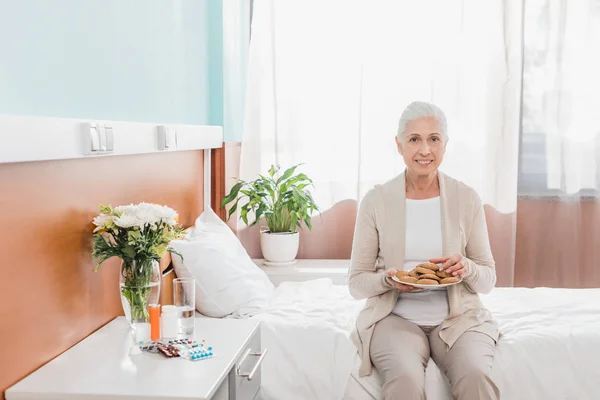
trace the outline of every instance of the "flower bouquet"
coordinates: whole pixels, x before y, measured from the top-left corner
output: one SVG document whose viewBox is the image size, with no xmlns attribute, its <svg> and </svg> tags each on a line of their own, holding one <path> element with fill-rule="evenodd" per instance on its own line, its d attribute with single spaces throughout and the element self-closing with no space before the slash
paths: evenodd
<svg viewBox="0 0 600 400">
<path fill-rule="evenodd" d="M 120 287 L 122 303 L 126 317 L 131 325 L 142 322 L 148 322 L 149 316 L 147 305 L 159 302 L 161 274 L 159 261 L 168 251 L 181 255 L 168 246 L 171 241 L 180 237 L 184 234 L 184 229 L 178 225 L 178 215 L 174 210 L 168 207 L 154 204 L 140 203 L 136 205 L 119 206 L 114 208 L 104 205 L 100 206 L 100 214 L 93 219 L 95 227 L 93 237 L 93 248 L 92 255 L 96 261 L 95 272 L 105 260 L 115 256 L 121 259 Z"/>
</svg>

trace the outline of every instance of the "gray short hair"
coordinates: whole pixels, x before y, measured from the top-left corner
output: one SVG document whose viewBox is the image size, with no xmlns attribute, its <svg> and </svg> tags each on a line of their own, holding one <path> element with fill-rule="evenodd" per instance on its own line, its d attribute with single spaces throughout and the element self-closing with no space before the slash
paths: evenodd
<svg viewBox="0 0 600 400">
<path fill-rule="evenodd" d="M 442 131 L 441 134 L 444 142 L 448 141 L 447 128 L 447 123 L 445 114 L 440 108 L 433 104 L 419 101 L 416 101 L 409 104 L 405 109 L 400 117 L 397 136 L 400 141 L 405 132 L 407 124 L 411 121 L 413 121 L 423 117 L 434 117 L 438 122 Z"/>
</svg>

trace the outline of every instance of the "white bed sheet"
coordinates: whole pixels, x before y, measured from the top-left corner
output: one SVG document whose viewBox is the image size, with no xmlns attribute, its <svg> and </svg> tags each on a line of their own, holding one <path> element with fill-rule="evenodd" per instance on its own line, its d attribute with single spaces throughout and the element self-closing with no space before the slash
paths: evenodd
<svg viewBox="0 0 600 400">
<path fill-rule="evenodd" d="M 501 392 L 501 398 L 513 400 L 548 399 L 600 399 L 600 289 L 580 289 L 576 290 L 541 288 L 530 289 L 522 288 L 497 288 L 491 294 L 482 296 L 482 301 L 498 320 L 502 334 L 497 346 L 492 372 Z M 359 378 L 356 364 L 345 396 L 345 400 L 381 399 L 381 378 L 376 370 L 370 377 Z M 442 400 L 451 399 L 449 384 L 434 363 L 428 366 L 426 377 L 426 390 L 431 400 Z"/>
<path fill-rule="evenodd" d="M 350 340 L 348 334 L 352 328 L 356 316 L 365 302 L 353 300 L 349 295 L 347 286 L 332 285 L 331 280 L 325 278 L 304 282 L 282 282 L 276 289 L 269 307 L 259 314 L 251 318 L 261 320 L 261 338 L 263 348 L 268 348 L 268 354 L 262 365 L 262 377 L 261 400 L 342 400 L 353 365 L 356 349 Z"/>
<path fill-rule="evenodd" d="M 504 399 L 600 399 L 600 289 L 553 289 L 497 288 L 491 294 L 482 296 L 482 300 L 498 321 L 503 335 L 498 343 L 493 370 Z M 356 301 L 349 295 L 347 286 L 333 285 L 329 278 L 303 282 L 283 282 L 276 289 L 269 307 L 253 318 L 261 320 L 262 345 L 270 350 L 263 363 L 261 399 L 266 400 L 339 400 L 380 399 L 382 382 L 376 371 L 369 377 L 358 378 L 357 351 L 349 338 L 356 316 L 364 304 L 364 300 Z M 429 400 L 451 399 L 448 381 L 431 361 L 426 374 L 426 388 Z"/>
</svg>

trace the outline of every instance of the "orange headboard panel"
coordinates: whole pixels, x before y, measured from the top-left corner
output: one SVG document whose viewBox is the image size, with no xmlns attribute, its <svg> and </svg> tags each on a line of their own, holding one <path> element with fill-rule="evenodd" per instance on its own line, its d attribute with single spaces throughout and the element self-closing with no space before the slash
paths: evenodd
<svg viewBox="0 0 600 400">
<path fill-rule="evenodd" d="M 187 151 L 170 153 L 24 163 L 0 164 L 0 273 L 0 313 L 2 321 L 0 325 L 0 342 L 4 344 L 0 356 L 0 398 L 4 398 L 4 390 L 51 359 L 78 342 L 115 317 L 122 314 L 118 286 L 119 259 L 108 260 L 94 273 L 91 255 L 91 220 L 97 214 L 99 203 L 118 205 L 145 201 L 167 205 L 178 211 L 182 225 L 190 227 L 203 208 L 203 151 Z"/>
</svg>

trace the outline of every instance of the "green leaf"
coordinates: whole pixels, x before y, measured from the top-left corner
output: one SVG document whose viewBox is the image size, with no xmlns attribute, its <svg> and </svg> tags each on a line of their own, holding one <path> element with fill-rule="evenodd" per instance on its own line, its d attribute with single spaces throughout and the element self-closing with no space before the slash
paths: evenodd
<svg viewBox="0 0 600 400">
<path fill-rule="evenodd" d="M 124 254 L 126 256 L 132 259 L 135 258 L 136 254 L 136 252 L 133 246 L 127 244 L 122 247 L 122 251 Z"/>
<path fill-rule="evenodd" d="M 301 173 L 296 176 L 283 183 L 282 186 L 283 190 L 287 190 L 300 182 L 309 181 L 307 182 L 312 182 L 305 174 Z"/>
<path fill-rule="evenodd" d="M 268 172 L 271 177 L 272 177 L 278 172 L 279 168 L 275 168 L 274 164 L 273 166 L 272 164 L 271 167 Z"/>
<path fill-rule="evenodd" d="M 259 174 L 260 179 L 261 179 L 266 182 L 268 182 L 272 180 L 264 176 Z M 260 182 L 260 180 L 257 180 L 257 182 Z"/>
<path fill-rule="evenodd" d="M 288 168 L 284 173 L 283 176 L 282 176 L 277 180 L 276 184 L 278 185 L 282 182 L 286 180 L 291 177 L 294 172 L 298 166 L 298 165 Z"/>
<path fill-rule="evenodd" d="M 246 205 L 242 207 L 240 214 L 240 216 L 246 225 L 248 225 L 248 216 L 247 218 L 248 209 L 247 205 Z"/>
<path fill-rule="evenodd" d="M 304 220 L 305 223 L 309 230 L 313 229 L 312 228 L 311 221 L 309 216 L 307 216 Z"/>
<path fill-rule="evenodd" d="M 128 243 L 131 245 L 133 245 L 141 239 L 141 233 L 139 230 L 136 230 L 132 231 L 128 231 L 127 233 L 128 239 Z"/>
<path fill-rule="evenodd" d="M 251 225 L 255 225 L 260 219 L 265 211 L 265 207 L 266 208 L 265 204 L 261 204 L 258 208 L 255 214 L 255 220 L 253 224 Z"/>
<path fill-rule="evenodd" d="M 291 215 L 291 222 L 290 224 L 292 229 L 295 230 L 295 228 L 298 224 L 298 216 L 296 212 L 292 212 Z"/>
<path fill-rule="evenodd" d="M 272 186 L 268 186 L 265 188 L 268 193 L 273 201 L 275 201 L 275 191 Z"/>
<path fill-rule="evenodd" d="M 224 198 L 223 199 L 221 203 L 221 207 L 222 207 L 229 203 L 235 199 L 236 199 L 240 190 L 245 183 L 246 182 L 240 181 L 233 186 L 229 194 Z"/>
<path fill-rule="evenodd" d="M 232 214 L 234 214 L 237 208 L 239 201 L 239 199 L 229 210 L 228 215 L 228 219 L 230 218 Z"/>
<path fill-rule="evenodd" d="M 170 247 L 166 249 L 168 250 L 167 251 L 173 254 L 175 254 L 179 256 L 182 262 L 183 262 L 184 259 L 181 253 L 178 251 Z"/>
<path fill-rule="evenodd" d="M 238 209 L 240 219 L 247 225 L 252 226 L 264 218 L 270 230 L 274 232 L 283 232 L 294 231 L 298 228 L 302 228 L 303 222 L 308 221 L 309 225 L 311 215 L 317 208 L 307 187 L 312 186 L 312 180 L 303 173 L 296 173 L 299 164 L 286 169 L 278 179 L 280 167 L 272 164 L 269 169 L 267 176 L 259 175 L 255 180 L 248 182 L 241 181 L 233 187 L 229 195 L 223 200 L 223 204 L 234 202 L 228 214 L 229 218 Z M 242 206 L 238 206 L 241 197 L 247 198 L 247 202 Z M 253 212 L 255 220 L 249 225 L 250 217 Z"/>
</svg>

